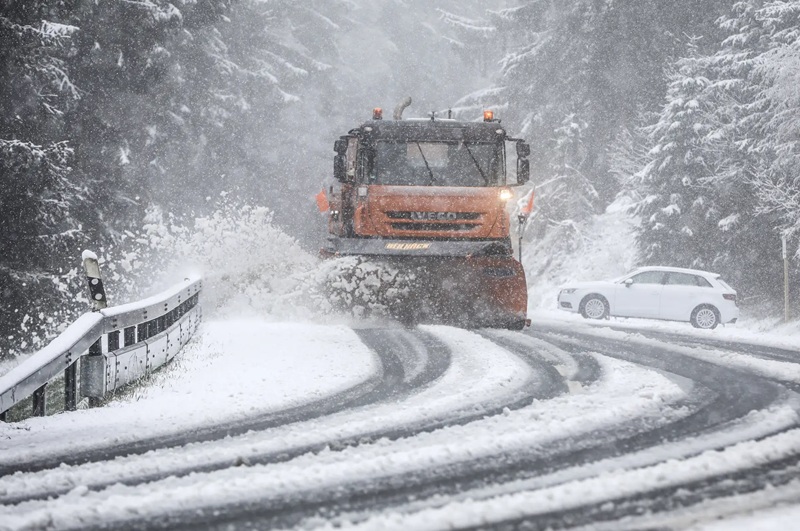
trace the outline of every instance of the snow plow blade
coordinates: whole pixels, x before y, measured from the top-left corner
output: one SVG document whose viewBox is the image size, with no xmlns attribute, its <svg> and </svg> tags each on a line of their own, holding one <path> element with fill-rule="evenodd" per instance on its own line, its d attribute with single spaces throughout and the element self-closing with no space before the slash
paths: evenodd
<svg viewBox="0 0 800 531">
<path fill-rule="evenodd" d="M 408 325 L 423 323 L 442 323 L 471 328 L 482 327 L 497 327 L 521 330 L 527 323 L 527 296 L 526 281 L 522 265 L 511 255 L 511 249 L 502 242 L 385 240 L 375 239 L 333 239 L 328 242 L 336 246 L 323 248 L 323 254 L 329 256 L 361 256 L 376 263 L 384 263 L 403 272 L 406 278 L 412 278 L 410 291 L 392 310 L 393 316 Z"/>
</svg>

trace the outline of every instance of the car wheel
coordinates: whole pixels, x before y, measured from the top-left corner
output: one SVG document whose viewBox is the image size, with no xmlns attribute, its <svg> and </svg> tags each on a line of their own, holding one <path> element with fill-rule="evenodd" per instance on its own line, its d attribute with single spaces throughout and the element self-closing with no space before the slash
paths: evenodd
<svg viewBox="0 0 800 531">
<path fill-rule="evenodd" d="M 579 309 L 582 316 L 589 319 L 603 319 L 608 317 L 609 313 L 609 306 L 607 300 L 599 294 L 589 294 L 581 302 Z"/>
<path fill-rule="evenodd" d="M 690 320 L 691 324 L 696 328 L 705 329 L 715 329 L 719 323 L 720 319 L 718 310 L 714 307 L 709 305 L 701 305 L 693 310 Z"/>
</svg>

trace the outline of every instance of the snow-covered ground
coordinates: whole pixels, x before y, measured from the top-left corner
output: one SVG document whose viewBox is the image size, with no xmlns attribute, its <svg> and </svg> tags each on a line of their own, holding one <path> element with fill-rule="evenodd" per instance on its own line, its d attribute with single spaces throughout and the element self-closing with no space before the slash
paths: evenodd
<svg viewBox="0 0 800 531">
<path fill-rule="evenodd" d="M 589 346 L 583 354 L 599 367 L 596 379 L 580 383 L 581 360 L 544 339 L 507 331 L 476 332 L 442 326 L 423 326 L 420 332 L 434 338 L 451 353 L 445 372 L 423 387 L 329 414 L 233 436 L 101 461 L 1 476 L 0 500 L 26 500 L 0 505 L 0 529 L 76 528 L 104 524 L 270 499 L 297 499 L 339 489 L 463 467 L 525 454 L 547 456 L 624 435 L 631 436 L 690 419 L 707 406 L 710 394 L 686 377 L 594 353 Z M 210 279 L 204 313 L 212 316 L 172 364 L 100 408 L 0 425 L 0 465 L 7 467 L 63 453 L 65 448 L 86 451 L 242 421 L 327 399 L 383 375 L 379 355 L 367 347 L 354 328 L 385 327 L 386 323 L 356 321 L 322 312 L 314 324 L 295 303 L 317 288 L 313 267 L 304 275 L 291 274 L 281 260 L 306 267 L 314 262 L 285 239 L 290 252 L 264 259 L 249 257 L 226 270 L 227 252 L 190 239 L 195 258 L 206 254 L 207 267 L 222 269 Z M 787 391 L 767 407 L 690 436 L 513 481 L 473 486 L 455 494 L 408 500 L 386 508 L 305 519 L 302 526 L 414 529 L 478 526 L 598 503 L 613 508 L 613 499 L 719 477 L 797 455 L 800 442 L 798 395 Z M 668 346 L 672 353 L 789 385 L 800 385 L 800 366 L 791 359 L 769 359 L 721 349 L 703 341 L 712 339 L 797 350 L 797 330 L 788 327 L 765 333 L 755 318 L 711 331 L 697 331 L 687 324 L 630 319 L 590 321 L 555 308 L 555 295 L 563 282 L 616 276 L 629 268 L 630 226 L 621 215 L 624 203 L 602 214 L 582 241 L 585 264 L 567 260 L 551 265 L 551 273 L 531 282 L 530 315 L 536 326 L 563 337 L 576 333 L 616 342 L 630 349 Z M 796 483 L 772 491 L 711 500 L 674 514 L 655 516 L 644 524 L 709 529 L 749 529 L 784 524 L 796 516 Z M 513 407 L 545 381 L 520 352 L 554 368 L 563 380 L 563 393 Z M 413 341 L 404 363 L 408 379 L 427 370 L 425 350 Z M 680 334 L 695 345 L 670 344 L 653 333 Z M 721 513 L 733 520 L 712 521 Z"/>
<path fill-rule="evenodd" d="M 0 528 L 77 527 L 128 517 L 143 518 L 180 510 L 251 501 L 333 488 L 356 481 L 374 481 L 402 474 L 540 448 L 561 440 L 581 441 L 581 436 L 638 420 L 653 428 L 693 414 L 680 400 L 686 398 L 685 382 L 630 364 L 599 356 L 602 377 L 590 386 L 571 386 L 568 394 L 472 422 L 396 440 L 383 439 L 338 451 L 312 452 L 286 462 L 218 470 L 150 482 L 145 488 L 118 485 L 96 491 L 85 486 L 107 484 L 148 473 L 165 475 L 212 462 L 244 462 L 261 455 L 348 436 L 427 421 L 460 408 L 485 407 L 530 385 L 531 369 L 512 354 L 472 332 L 439 326 L 423 328 L 453 349 L 454 357 L 446 373 L 430 386 L 399 402 L 390 401 L 322 418 L 231 438 L 103 462 L 0 477 L 0 496 L 37 496 L 68 485 L 70 493 L 56 498 L 0 507 Z M 28 459 L 72 444 L 79 448 L 184 430 L 229 418 L 282 409 L 326 396 L 367 379 L 380 369 L 374 356 L 348 327 L 236 320 L 208 323 L 179 360 L 136 391 L 101 408 L 5 426 L 0 443 L 2 463 Z M 720 431 L 525 481 L 471 490 L 453 498 L 414 502 L 369 516 L 342 516 L 328 523 L 365 528 L 427 529 L 486 524 L 524 513 L 531 515 L 607 499 L 610 484 L 616 496 L 675 485 L 749 467 L 797 452 L 800 447 L 800 430 L 769 435 L 798 423 L 794 405 L 785 402 Z M 779 362 L 722 357 L 715 362 L 800 381 L 791 364 L 774 365 Z M 635 333 L 579 324 L 596 335 L 626 342 L 656 342 Z M 542 346 L 537 340 L 506 331 L 496 335 L 526 341 L 533 354 Z M 567 379 L 574 375 L 575 362 L 562 353 L 558 363 Z M 556 312 L 547 324 L 569 330 L 579 326 L 575 319 L 559 320 Z M 541 350 L 541 358 L 553 361 L 553 348 Z M 689 355 L 708 357 L 696 349 L 685 349 Z M 764 516 L 786 519 L 785 511 Z"/>
<path fill-rule="evenodd" d="M 8 464 L 20 459 L 32 459 L 65 448 L 81 450 L 134 441 L 144 438 L 189 431 L 194 428 L 236 420 L 300 405 L 354 386 L 381 371 L 380 363 L 351 329 L 341 326 L 320 326 L 292 323 L 269 323 L 258 319 L 205 323 L 200 334 L 170 364 L 147 381 L 102 407 L 42 418 L 30 418 L 18 423 L 0 423 L 0 463 Z"/>
<path fill-rule="evenodd" d="M 61 468 L 32 474 L 17 474 L 0 479 L 0 493 L 17 495 L 67 483 L 82 493 L 76 505 L 75 496 L 0 508 L 4 521 L 12 530 L 51 521 L 56 527 L 81 525 L 120 514 L 155 515 L 174 507 L 198 507 L 333 486 L 344 482 L 377 478 L 490 456 L 500 451 L 526 450 L 560 437 L 574 436 L 631 419 L 647 417 L 660 424 L 691 413 L 682 406 L 670 411 L 670 404 L 685 396 L 681 388 L 667 378 L 623 362 L 603 360 L 604 376 L 596 384 L 566 396 L 462 426 L 454 426 L 416 437 L 395 441 L 383 440 L 338 452 L 323 452 L 272 465 L 232 469 L 151 483 L 144 489 L 122 486 L 92 494 L 79 486 L 126 476 L 151 466 L 164 472 L 177 463 L 207 463 L 209 459 L 245 457 L 353 433 L 417 422 L 460 408 L 483 407 L 529 383 L 529 369 L 512 355 L 473 333 L 445 327 L 432 327 L 427 329 L 452 347 L 457 355 L 448 371 L 435 384 L 400 403 L 387 403 L 306 423 L 300 427 L 289 426 L 214 443 L 117 460 L 113 462 Z M 310 393 L 333 392 L 333 385 L 324 391 L 317 376 L 324 371 L 365 377 L 374 366 L 346 332 L 336 327 L 326 330 L 305 328 L 304 336 L 356 347 L 354 355 L 342 355 L 341 349 L 333 351 L 338 359 L 334 369 L 318 351 L 319 341 L 310 342 L 303 362 L 273 367 L 263 363 L 252 366 L 252 381 L 293 382 L 298 369 L 310 370 L 298 387 L 279 385 L 275 391 L 261 395 L 261 408 L 270 409 L 301 401 Z M 159 407 L 171 408 L 169 400 L 199 386 L 190 378 L 173 381 L 168 392 L 147 389 L 142 411 L 153 411 Z M 53 421 L 47 428 L 38 425 L 25 437 L 26 447 L 46 453 L 47 441 L 38 438 L 47 433 L 52 444 L 58 444 L 58 434 L 73 435 L 73 422 Z M 281 341 L 299 330 L 290 324 L 275 343 L 265 341 L 266 336 L 223 342 L 233 354 L 250 340 L 258 340 L 263 345 L 285 346 Z M 115 408 L 82 412 L 80 424 L 95 416 L 104 421 L 116 411 L 125 411 L 136 402 L 124 402 Z M 239 396 L 219 392 L 218 400 L 235 410 L 243 407 Z M 215 340 L 194 353 L 216 352 L 211 363 L 225 352 Z M 164 429 L 161 420 L 150 427 L 136 426 L 140 435 Z M 216 323 L 203 334 L 231 336 Z M 4 449 L 3 460 L 12 459 L 16 442 Z M 230 328 L 238 336 L 247 332 L 237 323 Z M 309 367 L 308 357 L 320 359 L 319 367 Z M 198 367 L 209 363 L 209 357 L 202 353 Z M 276 332 L 276 327 L 264 326 L 264 333 Z"/>
</svg>

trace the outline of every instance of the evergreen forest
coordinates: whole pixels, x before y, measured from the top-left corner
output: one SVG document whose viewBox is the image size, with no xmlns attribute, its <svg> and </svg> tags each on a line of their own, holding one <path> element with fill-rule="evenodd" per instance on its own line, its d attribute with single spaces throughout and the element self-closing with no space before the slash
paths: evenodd
<svg viewBox="0 0 800 531">
<path fill-rule="evenodd" d="M 557 240 L 559 253 L 577 252 L 581 229 L 623 196 L 637 230 L 629 245 L 636 248 L 638 263 L 689 267 L 722 273 L 748 305 L 767 312 L 783 311 L 781 233 L 788 238 L 793 287 L 800 279 L 797 266 L 800 213 L 800 0 L 495 0 L 0 0 L 0 359 L 36 348 L 87 307 L 80 258 L 82 249 L 94 249 L 109 263 L 115 279 L 146 277 L 147 228 L 166 222 L 185 226 L 228 205 L 247 204 L 268 207 L 276 224 L 312 251 L 318 244 L 322 227 L 313 197 L 330 178 L 333 140 L 370 116 L 373 106 L 389 108 L 411 94 L 417 115 L 450 110 L 463 119 L 479 119 L 482 108 L 492 108 L 508 128 L 532 143 L 531 170 L 538 212 L 526 235 L 527 245 Z M 124 289 L 117 287 L 117 302 L 124 302 Z"/>
</svg>

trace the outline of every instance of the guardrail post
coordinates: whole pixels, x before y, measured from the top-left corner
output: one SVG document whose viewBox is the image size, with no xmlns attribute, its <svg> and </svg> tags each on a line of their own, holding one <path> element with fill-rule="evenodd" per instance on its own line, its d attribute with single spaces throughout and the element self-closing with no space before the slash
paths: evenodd
<svg viewBox="0 0 800 531">
<path fill-rule="evenodd" d="M 89 407 L 97 407 L 101 405 L 102 396 L 101 393 L 105 386 L 104 378 L 105 374 L 105 364 L 102 354 L 101 339 L 99 339 L 90 346 L 87 357 L 82 361 L 82 366 L 85 361 L 87 370 L 82 373 L 82 380 L 85 375 L 87 387 L 91 386 L 90 396 L 88 396 L 89 402 Z"/>
<path fill-rule="evenodd" d="M 65 394 L 64 398 L 65 410 L 70 411 L 75 411 L 77 408 L 78 397 L 77 378 L 77 362 L 73 362 L 66 368 L 64 373 L 65 389 Z"/>
<path fill-rule="evenodd" d="M 46 392 L 47 384 L 45 384 L 40 387 L 34 391 L 33 396 L 33 410 L 32 415 L 42 417 L 46 415 Z"/>
</svg>

